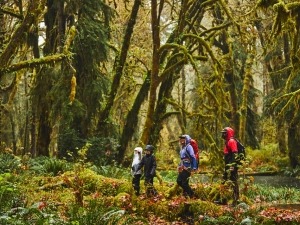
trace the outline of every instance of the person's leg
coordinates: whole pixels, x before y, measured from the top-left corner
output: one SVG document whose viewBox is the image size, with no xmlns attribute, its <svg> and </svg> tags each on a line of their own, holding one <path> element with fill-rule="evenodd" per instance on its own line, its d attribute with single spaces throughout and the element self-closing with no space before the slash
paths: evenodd
<svg viewBox="0 0 300 225">
<path fill-rule="evenodd" d="M 233 184 L 233 203 L 234 205 L 237 204 L 239 197 L 239 193 L 238 178 L 238 169 L 236 166 L 233 171 L 231 171 L 230 181 L 231 180 Z"/>
<path fill-rule="evenodd" d="M 221 184 L 223 185 L 228 181 L 228 177 L 230 177 L 231 173 L 229 169 L 231 168 L 229 166 L 225 166 L 223 174 L 223 178 L 222 176 L 223 179 Z M 217 204 L 226 205 L 227 203 L 227 199 L 223 197 L 222 196 L 221 194 L 222 193 L 218 194 L 218 196 L 215 200 L 214 202 Z"/>
<path fill-rule="evenodd" d="M 145 177 L 145 184 L 146 192 L 147 196 L 157 195 L 157 192 L 155 188 L 154 189 L 153 181 L 153 177 Z"/>
<path fill-rule="evenodd" d="M 180 172 L 177 178 L 177 183 L 183 190 L 184 194 L 190 196 L 188 197 L 192 197 L 194 194 L 190 186 L 189 187 L 189 182 L 190 172 L 186 170 L 182 170 L 184 171 Z"/>
<path fill-rule="evenodd" d="M 137 174 L 135 175 L 134 176 L 132 182 L 133 187 L 136 195 L 139 195 L 140 193 L 140 182 L 141 174 Z"/>
</svg>

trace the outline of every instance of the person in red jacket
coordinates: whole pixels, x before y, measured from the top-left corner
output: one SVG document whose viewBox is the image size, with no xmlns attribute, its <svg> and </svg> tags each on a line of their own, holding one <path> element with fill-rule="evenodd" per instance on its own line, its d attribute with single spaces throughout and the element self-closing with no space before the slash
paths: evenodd
<svg viewBox="0 0 300 225">
<path fill-rule="evenodd" d="M 238 153 L 237 142 L 234 137 L 234 130 L 230 127 L 226 127 L 220 132 L 222 133 L 222 137 L 225 141 L 225 145 L 223 150 L 224 154 L 224 159 L 225 165 L 223 177 L 224 183 L 229 180 L 232 182 L 233 192 L 233 205 L 236 205 L 238 201 L 239 197 L 238 176 L 238 166 L 236 162 L 237 155 Z"/>
</svg>

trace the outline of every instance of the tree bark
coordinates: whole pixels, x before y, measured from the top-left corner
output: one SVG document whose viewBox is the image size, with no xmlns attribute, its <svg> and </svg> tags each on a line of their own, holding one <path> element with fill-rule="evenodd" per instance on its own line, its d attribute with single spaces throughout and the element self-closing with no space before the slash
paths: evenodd
<svg viewBox="0 0 300 225">
<path fill-rule="evenodd" d="M 105 133 L 107 129 L 105 129 L 110 113 L 112 107 L 119 87 L 121 78 L 123 74 L 123 71 L 127 57 L 133 33 L 133 29 L 135 25 L 139 9 L 141 4 L 141 0 L 135 0 L 132 9 L 131 13 L 125 33 L 122 45 L 121 51 L 119 57 L 117 57 L 115 61 L 114 68 L 115 73 L 111 87 L 109 96 L 105 107 L 100 116 L 100 119 L 97 126 L 97 129 L 99 133 Z"/>
<path fill-rule="evenodd" d="M 140 90 L 139 91 L 132 107 L 128 113 L 126 118 L 126 122 L 121 135 L 120 144 L 118 148 L 118 160 L 120 164 L 123 161 L 128 144 L 132 138 L 135 132 L 135 128 L 137 127 L 139 115 L 139 111 L 142 104 L 145 101 L 148 94 L 149 89 L 150 85 L 150 72 L 149 70 L 146 78 Z"/>
<path fill-rule="evenodd" d="M 152 38 L 152 42 L 153 46 L 152 51 L 152 62 L 150 90 L 148 102 L 148 106 L 146 119 L 143 132 L 141 139 L 141 143 L 145 145 L 146 144 L 148 144 L 150 133 L 150 129 L 151 131 L 152 127 L 158 125 L 153 123 L 154 118 L 153 116 L 155 108 L 156 102 L 156 91 L 160 81 L 159 80 L 159 74 L 160 58 L 159 54 L 160 42 L 160 12 L 156 11 L 158 7 L 157 0 L 151 0 L 151 18 Z"/>
<path fill-rule="evenodd" d="M 295 168 L 300 165 L 299 156 L 300 158 L 300 143 L 299 141 L 300 137 L 299 128 L 300 128 L 298 124 L 293 124 L 289 126 L 288 131 L 288 142 L 289 154 L 290 164 L 292 168 Z"/>
</svg>

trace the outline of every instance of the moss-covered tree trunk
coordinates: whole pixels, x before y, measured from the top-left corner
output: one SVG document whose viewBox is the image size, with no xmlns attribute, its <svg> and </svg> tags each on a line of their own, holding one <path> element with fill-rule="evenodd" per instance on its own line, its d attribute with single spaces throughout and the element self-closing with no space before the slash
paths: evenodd
<svg viewBox="0 0 300 225">
<path fill-rule="evenodd" d="M 109 94 L 107 102 L 103 111 L 101 112 L 99 121 L 97 127 L 98 132 L 101 134 L 107 135 L 108 130 L 110 129 L 106 125 L 109 120 L 110 112 L 114 102 L 118 89 L 120 85 L 120 81 L 122 76 L 128 53 L 133 33 L 134 26 L 135 26 L 138 13 L 141 4 L 141 0 L 135 0 L 134 2 L 125 32 L 121 50 L 120 55 L 116 58 L 114 66 L 114 75 L 110 90 L 110 94 Z"/>
<path fill-rule="evenodd" d="M 160 42 L 160 19 L 161 11 L 163 7 L 158 7 L 158 5 L 157 0 L 151 0 L 151 17 L 152 39 L 152 66 L 151 70 L 150 89 L 148 101 L 148 106 L 146 120 L 144 125 L 144 129 L 142 134 L 141 141 L 142 144 L 148 144 L 150 135 L 150 132 L 153 126 L 155 126 L 154 121 L 154 114 L 157 96 L 157 89 L 160 82 L 159 79 L 160 56 L 159 54 Z"/>
<path fill-rule="evenodd" d="M 238 98 L 237 88 L 235 80 L 234 71 L 233 67 L 234 69 L 235 60 L 233 56 L 233 52 L 232 45 L 229 44 L 228 39 L 230 35 L 228 31 L 224 29 L 224 30 L 221 31 L 217 41 L 214 44 L 221 50 L 223 55 L 226 56 L 226 60 L 223 66 L 225 68 L 224 75 L 227 87 L 226 90 L 228 90 L 230 98 L 229 100 L 230 102 L 230 115 L 227 115 L 229 119 L 229 121 L 228 122 L 224 121 L 223 122 L 225 126 L 230 126 L 234 128 L 237 133 L 236 133 L 238 136 L 239 126 L 239 116 L 238 111 L 239 107 Z M 222 12 L 221 8 L 219 5 L 215 5 L 214 10 L 214 14 L 215 20 L 217 24 L 222 24 L 224 21 L 224 16 Z"/>
<path fill-rule="evenodd" d="M 131 140 L 133 136 L 134 135 L 138 124 L 139 118 L 139 111 L 142 104 L 145 101 L 148 94 L 149 89 L 150 85 L 150 72 L 149 70 L 146 78 L 140 90 L 139 91 L 135 100 L 132 107 L 128 113 L 126 118 L 126 122 L 124 127 L 122 133 L 120 140 L 120 144 L 118 148 L 118 161 L 121 163 L 123 161 L 128 144 Z"/>
<path fill-rule="evenodd" d="M 35 119 L 38 123 L 36 128 L 37 134 L 35 156 L 49 156 L 49 146 L 51 139 L 52 129 L 53 123 L 52 125 L 51 113 L 53 101 L 50 96 L 51 90 L 53 86 L 55 81 L 53 76 L 53 72 L 55 65 L 54 63 L 51 68 L 44 67 L 37 75 L 37 81 L 33 97 L 33 105 L 36 117 Z M 64 6 L 64 1 L 55 0 L 53 1 L 48 1 L 46 7 L 47 5 L 47 12 L 45 13 L 46 37 L 44 51 L 45 56 L 56 53 L 60 50 L 62 52 L 62 37 L 64 36 L 64 32 L 61 28 L 61 24 L 65 23 L 64 19 L 61 14 Z"/>
<path fill-rule="evenodd" d="M 289 154 L 290 164 L 292 168 L 295 168 L 300 165 L 300 144 L 299 139 L 300 141 L 300 134 L 299 129 L 300 131 L 300 126 L 297 124 L 293 124 L 289 126 L 288 131 L 288 142 Z"/>
</svg>

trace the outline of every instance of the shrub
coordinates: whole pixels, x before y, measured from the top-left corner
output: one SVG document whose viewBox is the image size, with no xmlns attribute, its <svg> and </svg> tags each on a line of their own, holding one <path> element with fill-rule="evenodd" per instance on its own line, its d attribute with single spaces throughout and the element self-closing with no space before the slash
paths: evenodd
<svg viewBox="0 0 300 225">
<path fill-rule="evenodd" d="M 14 172 L 18 172 L 21 168 L 21 160 L 13 155 L 8 153 L 3 153 L 1 154 L 0 155 L 0 173 Z"/>
</svg>

